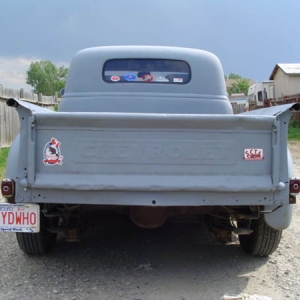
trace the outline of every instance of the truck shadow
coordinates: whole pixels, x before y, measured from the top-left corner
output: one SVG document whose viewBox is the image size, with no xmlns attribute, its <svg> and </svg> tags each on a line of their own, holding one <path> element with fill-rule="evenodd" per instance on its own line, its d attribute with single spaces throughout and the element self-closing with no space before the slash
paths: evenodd
<svg viewBox="0 0 300 300">
<path fill-rule="evenodd" d="M 90 289 L 92 294 L 93 289 L 100 288 L 104 295 L 112 292 L 124 295 L 130 299 L 218 299 L 226 293 L 235 294 L 241 293 L 247 285 L 252 273 L 267 263 L 268 259 L 251 257 L 243 252 L 237 241 L 227 245 L 216 242 L 214 237 L 208 230 L 204 223 L 190 224 L 167 223 L 163 227 L 156 229 L 141 229 L 132 224 L 126 217 L 109 217 L 104 220 L 93 222 L 88 228 L 81 243 L 70 244 L 60 240 L 55 250 L 46 257 L 50 264 L 52 260 L 58 260 L 62 262 L 59 272 L 69 272 L 71 267 L 72 275 L 79 282 L 85 278 L 84 289 Z M 93 298 L 91 293 L 91 299 L 97 299 L 97 295 Z"/>
</svg>

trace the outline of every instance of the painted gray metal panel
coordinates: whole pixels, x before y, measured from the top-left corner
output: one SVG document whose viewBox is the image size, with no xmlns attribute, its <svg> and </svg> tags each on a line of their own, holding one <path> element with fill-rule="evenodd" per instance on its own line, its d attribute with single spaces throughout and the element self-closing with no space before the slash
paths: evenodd
<svg viewBox="0 0 300 300">
<path fill-rule="evenodd" d="M 177 94 L 162 94 L 150 95 L 138 93 L 112 93 L 109 95 L 103 93 L 99 93 L 95 95 L 90 95 L 85 97 L 79 96 L 67 98 L 63 98 L 60 104 L 59 109 L 60 112 L 113 112 L 138 113 L 155 113 L 178 114 L 233 114 L 232 107 L 228 99 L 209 98 L 207 95 Z"/>
<path fill-rule="evenodd" d="M 246 193 L 242 192 L 232 193 L 216 192 L 172 191 L 164 192 L 150 191 L 146 192 L 118 191 L 88 191 L 68 190 L 38 189 L 30 189 L 23 192 L 21 202 L 30 203 L 57 203 L 80 204 L 111 205 L 118 205 L 125 206 L 129 205 L 136 206 L 215 206 L 238 205 L 238 206 L 249 205 L 263 205 L 268 206 L 275 203 L 276 206 L 280 205 L 280 201 L 274 199 L 273 193 L 259 192 Z"/>
<path fill-rule="evenodd" d="M 28 107 L 21 101 L 13 99 L 9 104 L 16 107 L 24 124 L 21 128 L 20 141 L 23 150 L 19 160 L 17 197 L 17 202 L 41 202 L 126 205 L 147 205 L 153 200 L 164 206 L 176 205 L 261 205 L 286 204 L 288 200 L 288 187 L 289 177 L 287 169 L 286 140 L 286 129 L 282 124 L 281 115 L 285 119 L 291 112 L 292 104 L 279 114 L 271 110 L 260 115 L 218 115 L 176 114 L 114 113 L 58 113 L 44 110 L 40 112 L 34 107 Z M 43 163 L 45 146 L 53 137 L 59 141 L 63 164 L 48 166 Z M 243 159 L 245 149 L 264 149 L 264 160 L 248 161 Z"/>
<path fill-rule="evenodd" d="M 246 112 L 241 113 L 241 115 L 257 115 L 261 116 L 266 115 L 271 115 L 275 116 L 280 115 L 286 112 L 288 113 L 292 111 L 299 111 L 300 109 L 300 103 L 288 103 L 290 104 L 279 105 L 266 108 L 263 108 Z M 289 114 L 288 117 L 290 116 Z"/>
</svg>

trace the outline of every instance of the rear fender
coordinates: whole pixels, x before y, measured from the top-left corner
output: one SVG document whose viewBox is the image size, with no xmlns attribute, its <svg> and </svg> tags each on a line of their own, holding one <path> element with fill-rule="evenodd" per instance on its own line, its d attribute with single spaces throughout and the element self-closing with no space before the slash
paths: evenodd
<svg viewBox="0 0 300 300">
<path fill-rule="evenodd" d="M 283 206 L 275 211 L 271 213 L 266 213 L 264 216 L 266 223 L 271 227 L 277 230 L 283 230 L 289 227 L 290 224 L 292 219 L 293 211 L 294 207 L 293 204 L 288 204 Z M 287 152 L 288 158 L 288 170 L 289 178 L 295 177 L 294 176 L 294 170 L 292 157 L 290 153 L 289 148 Z M 265 206 L 264 209 L 269 211 L 274 209 L 279 205 L 275 205 L 271 206 Z"/>
</svg>

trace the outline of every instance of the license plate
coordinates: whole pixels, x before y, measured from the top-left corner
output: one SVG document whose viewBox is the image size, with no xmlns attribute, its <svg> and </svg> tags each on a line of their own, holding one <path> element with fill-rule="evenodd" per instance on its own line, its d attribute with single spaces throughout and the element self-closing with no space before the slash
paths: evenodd
<svg viewBox="0 0 300 300">
<path fill-rule="evenodd" d="M 0 203 L 0 232 L 31 232 L 29 233 L 39 232 L 40 216 L 40 209 L 39 205 L 35 204 L 16 204 Z"/>
</svg>

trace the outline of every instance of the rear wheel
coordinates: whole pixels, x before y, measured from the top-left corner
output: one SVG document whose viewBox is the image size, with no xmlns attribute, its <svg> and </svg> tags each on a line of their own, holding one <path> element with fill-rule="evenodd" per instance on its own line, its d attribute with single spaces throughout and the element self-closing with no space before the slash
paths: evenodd
<svg viewBox="0 0 300 300">
<path fill-rule="evenodd" d="M 254 231 L 248 235 L 239 235 L 240 244 L 243 250 L 247 253 L 254 256 L 258 256 L 265 257 L 271 254 L 276 250 L 279 244 L 282 234 L 282 230 L 278 230 L 274 229 L 265 222 L 264 215 L 259 218 L 251 221 L 250 228 Z M 238 222 L 238 227 L 245 227 L 245 222 Z"/>
<path fill-rule="evenodd" d="M 48 220 L 41 211 L 40 218 L 40 232 L 36 233 L 16 233 L 16 235 L 19 246 L 23 252 L 29 255 L 42 255 L 48 253 L 55 246 L 57 238 L 57 233 L 53 233 L 48 230 Z"/>
</svg>

